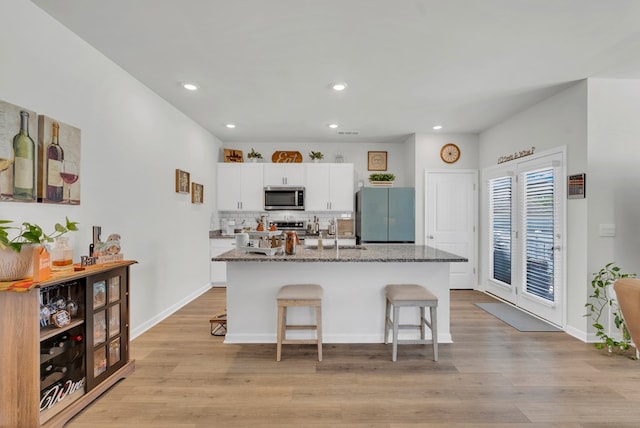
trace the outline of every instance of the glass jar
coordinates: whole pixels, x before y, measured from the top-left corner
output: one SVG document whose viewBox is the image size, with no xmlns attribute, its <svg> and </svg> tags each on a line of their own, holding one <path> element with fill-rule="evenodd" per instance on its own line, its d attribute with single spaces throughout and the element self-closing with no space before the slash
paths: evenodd
<svg viewBox="0 0 640 428">
<path fill-rule="evenodd" d="M 51 251 L 51 269 L 54 271 L 68 270 L 73 269 L 73 252 L 72 248 L 68 244 L 68 238 L 64 237 L 60 237 L 55 239 L 54 245 Z"/>
</svg>

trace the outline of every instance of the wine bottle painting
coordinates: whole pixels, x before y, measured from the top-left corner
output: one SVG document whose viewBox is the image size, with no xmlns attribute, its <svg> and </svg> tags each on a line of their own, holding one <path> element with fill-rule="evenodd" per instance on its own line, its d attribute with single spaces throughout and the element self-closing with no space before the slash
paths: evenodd
<svg viewBox="0 0 640 428">
<path fill-rule="evenodd" d="M 37 132 L 37 114 L 22 107 L 2 101 L 0 101 L 0 201 L 34 202 L 36 198 L 36 148 L 33 137 Z"/>
<path fill-rule="evenodd" d="M 40 155 L 38 165 L 39 176 L 38 183 L 38 200 L 45 203 L 68 204 L 80 204 L 80 129 L 63 123 L 47 116 L 41 115 L 38 121 L 38 143 Z"/>
<path fill-rule="evenodd" d="M 80 205 L 80 184 L 81 180 L 80 169 L 81 149 L 80 129 L 66 124 L 46 116 L 40 115 L 23 107 L 0 100 L 0 202 L 37 202 Z"/>
</svg>

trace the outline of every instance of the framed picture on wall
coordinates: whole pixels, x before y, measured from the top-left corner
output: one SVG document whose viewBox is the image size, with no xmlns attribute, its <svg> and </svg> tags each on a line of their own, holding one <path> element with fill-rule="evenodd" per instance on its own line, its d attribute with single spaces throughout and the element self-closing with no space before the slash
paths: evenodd
<svg viewBox="0 0 640 428">
<path fill-rule="evenodd" d="M 203 202 L 203 186 L 204 185 L 193 182 L 195 183 L 192 183 L 191 195 L 192 203 L 197 204 L 202 204 Z"/>
<path fill-rule="evenodd" d="M 37 168 L 36 159 L 37 147 L 35 142 L 38 131 L 37 113 L 25 108 L 0 100 L 0 202 L 35 202 L 37 194 Z M 22 155 L 14 152 L 14 144 L 21 148 Z"/>
<path fill-rule="evenodd" d="M 179 169 L 175 169 L 175 192 L 180 193 L 188 194 L 190 189 L 190 176 L 189 172 L 183 171 Z"/>
<path fill-rule="evenodd" d="M 387 151 L 368 151 L 368 171 L 387 171 Z"/>
<path fill-rule="evenodd" d="M 46 203 L 79 205 L 81 193 L 80 187 L 82 177 L 80 173 L 81 130 L 45 115 L 39 115 L 38 120 L 38 201 Z"/>
</svg>

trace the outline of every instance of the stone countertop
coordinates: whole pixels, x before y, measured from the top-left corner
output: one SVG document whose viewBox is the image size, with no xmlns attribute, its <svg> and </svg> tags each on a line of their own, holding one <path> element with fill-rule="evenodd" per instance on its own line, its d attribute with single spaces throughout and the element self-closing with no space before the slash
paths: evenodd
<svg viewBox="0 0 640 428">
<path fill-rule="evenodd" d="M 247 253 L 243 251 L 231 250 L 213 258 L 212 261 L 236 262 L 468 262 L 466 258 L 427 246 L 410 244 L 364 244 L 360 246 L 347 246 L 338 250 L 334 248 L 319 250 L 298 246 L 295 255 L 286 255 L 281 253 L 274 255 L 267 255 L 255 253 Z"/>
</svg>

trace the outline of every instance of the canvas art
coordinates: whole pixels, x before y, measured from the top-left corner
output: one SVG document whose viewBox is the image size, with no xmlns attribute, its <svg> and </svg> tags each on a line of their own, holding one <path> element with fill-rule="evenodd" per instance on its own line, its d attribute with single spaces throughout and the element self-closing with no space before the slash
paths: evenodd
<svg viewBox="0 0 640 428">
<path fill-rule="evenodd" d="M 4 101 L 0 101 L 0 201 L 7 202 L 36 202 L 37 188 L 37 148 L 35 142 L 38 130 L 37 113 Z"/>
<path fill-rule="evenodd" d="M 81 180 L 80 169 L 80 154 L 81 142 L 80 129 L 66 124 L 44 115 L 39 115 L 38 123 L 38 200 L 45 203 L 68 204 L 76 205 L 80 204 L 80 184 Z"/>
</svg>

